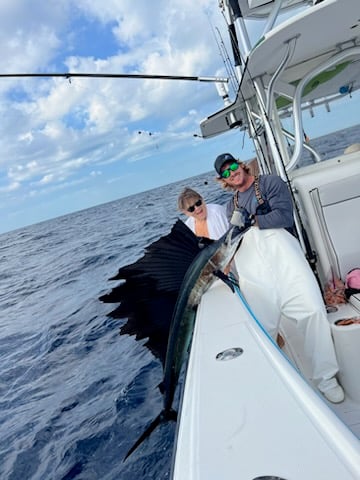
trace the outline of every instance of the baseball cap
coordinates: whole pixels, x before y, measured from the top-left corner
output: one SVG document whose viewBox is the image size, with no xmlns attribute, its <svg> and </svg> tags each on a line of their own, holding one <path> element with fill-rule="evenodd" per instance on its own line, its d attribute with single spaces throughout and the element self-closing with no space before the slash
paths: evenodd
<svg viewBox="0 0 360 480">
<path fill-rule="evenodd" d="M 217 173 L 221 176 L 221 169 L 224 164 L 228 162 L 237 162 L 237 160 L 229 153 L 222 153 L 224 154 L 220 154 L 216 159 L 214 165 L 214 167 Z"/>
</svg>

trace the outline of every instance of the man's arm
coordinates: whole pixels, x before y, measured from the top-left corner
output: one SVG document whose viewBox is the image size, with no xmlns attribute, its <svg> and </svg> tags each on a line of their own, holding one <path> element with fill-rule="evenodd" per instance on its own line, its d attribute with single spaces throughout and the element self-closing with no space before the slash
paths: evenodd
<svg viewBox="0 0 360 480">
<path fill-rule="evenodd" d="M 260 185 L 260 189 L 262 196 L 268 203 L 271 210 L 270 212 L 263 214 L 255 215 L 256 224 L 260 229 L 273 228 L 291 228 L 294 224 L 292 199 L 288 188 L 285 182 L 281 178 L 274 175 L 267 176 L 260 177 L 262 181 Z"/>
</svg>

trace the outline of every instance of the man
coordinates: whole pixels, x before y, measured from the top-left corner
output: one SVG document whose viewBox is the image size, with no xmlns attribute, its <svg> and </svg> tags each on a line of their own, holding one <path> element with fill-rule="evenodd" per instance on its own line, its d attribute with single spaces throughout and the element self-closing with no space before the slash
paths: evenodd
<svg viewBox="0 0 360 480">
<path fill-rule="evenodd" d="M 305 351 L 311 360 L 312 368 L 312 376 L 319 389 L 330 402 L 337 403 L 344 401 L 344 393 L 335 376 L 338 371 L 338 367 L 325 308 L 318 285 L 301 249 L 298 240 L 290 233 L 293 228 L 293 210 L 291 196 L 286 184 L 281 178 L 275 175 L 261 175 L 257 177 L 251 175 L 246 165 L 238 161 L 229 153 L 218 155 L 214 166 L 223 187 L 234 191 L 234 196 L 227 206 L 227 213 L 232 223 L 236 223 L 239 213 L 241 218 L 251 215 L 254 226 L 244 235 L 243 242 L 235 257 L 235 263 L 239 276 L 240 287 L 256 316 L 274 339 L 278 332 L 281 315 L 294 321 L 304 334 Z"/>
</svg>

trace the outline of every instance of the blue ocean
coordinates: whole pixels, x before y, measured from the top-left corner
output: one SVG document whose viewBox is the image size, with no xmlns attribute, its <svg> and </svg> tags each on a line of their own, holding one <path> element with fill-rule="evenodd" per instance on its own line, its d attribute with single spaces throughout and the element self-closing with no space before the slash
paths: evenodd
<svg viewBox="0 0 360 480">
<path fill-rule="evenodd" d="M 144 341 L 137 342 L 133 337 L 119 335 L 119 328 L 123 321 L 111 319 L 107 315 L 115 306 L 101 303 L 98 298 L 116 285 L 108 280 L 120 267 L 135 261 L 143 254 L 145 247 L 169 231 L 178 216 L 175 199 L 184 186 L 189 186 L 200 192 L 208 202 L 225 203 L 231 194 L 223 192 L 214 180 L 214 172 L 202 175 L 1 235 L 0 248 L 1 267 L 0 282 L 0 478 L 8 480 L 60 480 L 169 479 L 175 427 L 174 423 L 163 424 L 124 462 L 124 456 L 146 427 L 162 409 L 162 399 L 158 386 L 162 379 L 162 366 L 143 345 Z M 341 153 L 349 144 L 360 141 L 360 125 L 312 141 L 324 159 Z M 307 163 L 311 160 L 307 154 L 302 161 Z"/>
</svg>

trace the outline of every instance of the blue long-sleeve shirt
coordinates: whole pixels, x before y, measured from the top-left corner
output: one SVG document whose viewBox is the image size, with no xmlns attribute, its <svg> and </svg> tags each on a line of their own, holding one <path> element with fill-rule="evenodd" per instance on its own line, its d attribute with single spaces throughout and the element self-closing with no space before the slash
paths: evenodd
<svg viewBox="0 0 360 480">
<path fill-rule="evenodd" d="M 257 216 L 257 222 L 260 229 L 273 228 L 284 228 L 291 229 L 294 223 L 293 212 L 293 206 L 290 192 L 286 184 L 281 178 L 276 175 L 259 175 L 259 187 L 263 200 L 267 203 L 268 209 L 258 209 L 259 203 L 256 197 L 254 183 L 244 192 L 237 192 L 238 207 L 244 207 L 249 213 Z M 234 208 L 234 201 L 232 198 L 226 206 L 227 218 L 231 218 Z"/>
</svg>

